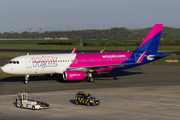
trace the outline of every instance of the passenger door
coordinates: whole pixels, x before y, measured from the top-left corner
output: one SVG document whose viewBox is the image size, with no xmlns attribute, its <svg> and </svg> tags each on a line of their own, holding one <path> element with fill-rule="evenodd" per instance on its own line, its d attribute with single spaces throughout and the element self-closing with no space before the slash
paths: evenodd
<svg viewBox="0 0 180 120">
<path fill-rule="evenodd" d="M 28 57 L 26 57 L 25 60 L 26 64 L 26 68 L 31 68 L 32 67 L 31 64 L 31 59 Z"/>
</svg>

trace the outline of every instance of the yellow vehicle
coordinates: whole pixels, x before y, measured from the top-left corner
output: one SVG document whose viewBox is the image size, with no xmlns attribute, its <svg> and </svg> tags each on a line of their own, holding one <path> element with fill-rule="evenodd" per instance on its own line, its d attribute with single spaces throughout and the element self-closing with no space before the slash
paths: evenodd
<svg viewBox="0 0 180 120">
<path fill-rule="evenodd" d="M 76 94 L 75 99 L 75 101 L 76 105 L 80 104 L 84 104 L 88 106 L 93 105 L 99 105 L 100 104 L 100 100 L 96 99 L 93 95 L 92 97 L 92 94 L 84 91 L 80 91 Z"/>
</svg>

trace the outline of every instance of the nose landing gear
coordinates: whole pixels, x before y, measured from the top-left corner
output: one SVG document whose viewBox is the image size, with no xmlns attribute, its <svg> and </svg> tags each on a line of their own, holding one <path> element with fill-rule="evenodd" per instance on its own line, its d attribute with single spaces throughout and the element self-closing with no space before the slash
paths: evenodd
<svg viewBox="0 0 180 120">
<path fill-rule="evenodd" d="M 30 75 L 25 75 L 25 79 L 24 84 L 28 84 L 29 76 Z"/>
</svg>

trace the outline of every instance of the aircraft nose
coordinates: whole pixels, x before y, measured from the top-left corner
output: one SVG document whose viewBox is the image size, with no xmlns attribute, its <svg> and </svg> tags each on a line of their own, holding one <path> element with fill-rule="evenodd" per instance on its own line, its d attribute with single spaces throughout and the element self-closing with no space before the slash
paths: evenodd
<svg viewBox="0 0 180 120">
<path fill-rule="evenodd" d="M 10 69 L 7 65 L 3 65 L 5 66 L 1 67 L 2 71 L 5 73 L 10 73 Z"/>
<path fill-rule="evenodd" d="M 1 67 L 1 69 L 4 73 L 3 68 L 3 67 Z"/>
<path fill-rule="evenodd" d="M 6 73 L 6 70 L 4 68 L 6 67 L 2 66 L 4 67 L 1 67 L 1 70 Z"/>
</svg>

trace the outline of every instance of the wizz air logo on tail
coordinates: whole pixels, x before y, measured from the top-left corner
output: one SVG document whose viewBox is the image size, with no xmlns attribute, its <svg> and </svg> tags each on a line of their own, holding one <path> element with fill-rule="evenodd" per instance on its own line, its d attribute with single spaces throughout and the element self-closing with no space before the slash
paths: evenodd
<svg viewBox="0 0 180 120">
<path fill-rule="evenodd" d="M 31 58 L 33 65 L 33 67 L 43 67 L 41 68 L 50 67 L 56 67 L 58 65 L 57 62 L 58 57 L 47 56 L 43 56 L 41 57 L 33 57 Z"/>
</svg>

